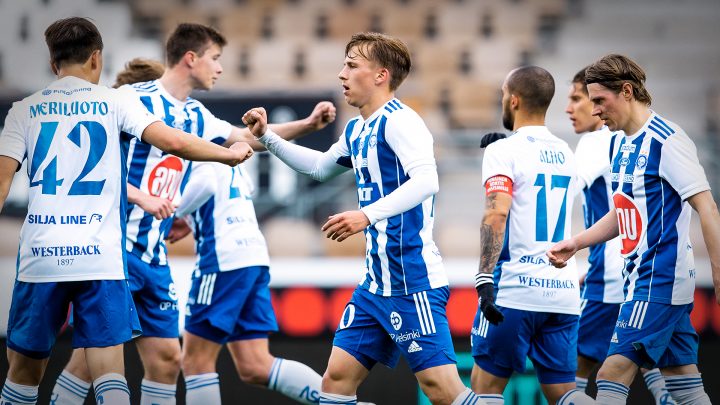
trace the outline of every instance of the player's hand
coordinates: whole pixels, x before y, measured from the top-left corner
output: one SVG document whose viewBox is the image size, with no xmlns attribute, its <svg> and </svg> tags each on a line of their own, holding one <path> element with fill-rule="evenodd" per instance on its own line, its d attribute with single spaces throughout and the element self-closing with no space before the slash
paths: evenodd
<svg viewBox="0 0 720 405">
<path fill-rule="evenodd" d="M 170 230 L 167 235 L 165 239 L 170 243 L 174 243 L 182 239 L 191 233 L 191 229 L 187 223 L 183 218 L 175 218 L 172 225 Z"/>
<path fill-rule="evenodd" d="M 483 315 L 488 322 L 494 325 L 497 325 L 504 320 L 504 316 L 495 305 L 495 300 L 494 283 L 487 283 L 476 287 L 478 295 L 478 304 Z"/>
<path fill-rule="evenodd" d="M 481 138 L 480 144 L 480 148 L 485 148 L 496 141 L 501 139 L 505 139 L 507 136 L 503 133 L 495 132 L 491 132 L 486 134 Z"/>
<path fill-rule="evenodd" d="M 322 101 L 317 104 L 312 112 L 306 119 L 308 126 L 314 130 L 319 130 L 323 128 L 335 120 L 336 116 L 336 108 L 331 102 L 327 101 Z"/>
<path fill-rule="evenodd" d="M 328 221 L 322 226 L 321 230 L 326 233 L 326 237 L 341 242 L 350 236 L 363 230 L 370 225 L 370 222 L 366 215 L 360 210 L 356 210 L 354 211 L 348 211 L 330 216 Z"/>
<path fill-rule="evenodd" d="M 251 109 L 244 114 L 242 118 L 243 123 L 247 126 L 251 133 L 257 138 L 259 138 L 263 136 L 267 130 L 267 114 L 264 108 L 260 107 L 256 107 Z"/>
<path fill-rule="evenodd" d="M 146 212 L 154 216 L 155 219 L 161 220 L 169 217 L 175 212 L 175 208 L 170 200 L 166 198 L 158 197 L 142 193 L 142 197 L 138 203 L 139 206 Z"/>
<path fill-rule="evenodd" d="M 551 264 L 557 268 L 562 268 L 566 266 L 568 260 L 578 251 L 577 245 L 573 239 L 568 239 L 560 242 L 551 247 L 546 253 L 548 257 Z"/>
<path fill-rule="evenodd" d="M 237 142 L 233 144 L 228 148 L 233 152 L 234 157 L 225 163 L 231 166 L 235 166 L 245 161 L 251 157 L 254 153 L 252 147 L 248 143 L 244 142 Z"/>
</svg>

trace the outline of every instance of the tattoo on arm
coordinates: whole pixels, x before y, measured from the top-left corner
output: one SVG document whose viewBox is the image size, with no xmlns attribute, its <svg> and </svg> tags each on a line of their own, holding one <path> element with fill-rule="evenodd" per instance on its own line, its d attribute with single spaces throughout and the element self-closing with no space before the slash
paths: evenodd
<svg viewBox="0 0 720 405">
<path fill-rule="evenodd" d="M 483 223 L 481 229 L 481 255 L 479 273 L 492 273 L 496 264 L 502 249 L 504 241 L 505 226 L 504 222 L 500 227 L 494 227 L 488 223 Z M 486 200 L 486 210 L 496 208 L 496 193 L 491 193 Z"/>
</svg>

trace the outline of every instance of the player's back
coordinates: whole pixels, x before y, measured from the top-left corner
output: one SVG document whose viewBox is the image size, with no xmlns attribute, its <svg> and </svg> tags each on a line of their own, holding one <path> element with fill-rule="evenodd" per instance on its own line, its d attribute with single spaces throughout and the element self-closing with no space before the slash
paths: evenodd
<svg viewBox="0 0 720 405">
<path fill-rule="evenodd" d="M 553 135 L 544 126 L 528 126 L 521 128 L 508 138 L 490 145 L 485 154 L 483 164 L 483 182 L 497 175 L 504 175 L 512 180 L 512 203 L 507 221 L 506 238 L 496 269 L 495 275 L 499 290 L 497 301 L 499 305 L 512 308 L 542 312 L 551 312 L 577 314 L 579 305 L 577 273 L 574 260 L 565 269 L 557 269 L 549 265 L 546 252 L 553 244 L 570 236 L 572 207 L 576 184 L 576 167 L 574 155 L 566 142 Z"/>
<path fill-rule="evenodd" d="M 25 142 L 23 153 L 27 155 L 30 185 L 28 213 L 21 232 L 17 280 L 32 282 L 109 279 L 125 279 L 122 243 L 124 235 L 125 173 L 121 152 L 120 133 L 124 130 L 139 136 L 151 120 L 145 113 L 134 116 L 124 92 L 92 84 L 76 77 L 69 76 L 54 82 L 44 89 L 15 104 L 8 115 L 3 135 L 24 138 Z"/>
<path fill-rule="evenodd" d="M 196 268 L 204 274 L 222 271 L 229 271 L 252 266 L 269 266 L 269 259 L 266 241 L 259 228 L 252 199 L 253 185 L 249 175 L 242 165 L 231 167 L 222 164 L 209 162 L 200 164 L 211 167 L 216 183 L 216 190 L 213 196 L 192 214 L 198 257 Z"/>
</svg>

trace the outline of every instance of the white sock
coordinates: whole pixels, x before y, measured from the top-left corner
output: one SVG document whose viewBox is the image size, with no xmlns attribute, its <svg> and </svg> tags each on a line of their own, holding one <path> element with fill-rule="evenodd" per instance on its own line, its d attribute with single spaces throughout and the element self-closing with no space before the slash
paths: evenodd
<svg viewBox="0 0 720 405">
<path fill-rule="evenodd" d="M 141 405 L 176 405 L 176 384 L 165 384 L 144 379 L 143 378 L 141 385 Z"/>
<path fill-rule="evenodd" d="M 93 383 L 95 394 L 96 403 L 104 405 L 117 405 L 121 404 L 126 405 L 130 405 L 130 393 L 127 384 L 127 382 L 123 375 L 116 373 L 108 373 L 96 379 Z"/>
<path fill-rule="evenodd" d="M 305 364 L 295 361 L 280 358 L 276 358 L 273 363 L 268 379 L 268 388 L 279 392 L 299 402 L 306 404 L 318 404 L 320 397 L 322 378 L 319 374 Z"/>
<path fill-rule="evenodd" d="M 221 405 L 221 399 L 218 374 L 216 373 L 206 373 L 204 374 L 186 376 L 185 380 L 186 388 L 186 405 Z"/>
<path fill-rule="evenodd" d="M 577 376 L 575 378 L 576 386 L 577 390 L 584 392 L 585 392 L 587 387 L 588 381 L 588 379 Z"/>
<path fill-rule="evenodd" d="M 319 402 L 319 404 L 327 404 L 356 405 L 357 403 L 357 398 L 355 395 L 351 396 L 337 394 L 323 393 L 321 391 Z"/>
<path fill-rule="evenodd" d="M 596 404 L 596 401 L 587 395 L 580 389 L 576 389 L 569 391 L 565 394 L 558 400 L 557 405 L 589 405 Z"/>
<path fill-rule="evenodd" d="M 16 384 L 6 379 L 0 395 L 0 405 L 8 404 L 9 405 L 15 405 L 36 404 L 38 399 L 38 386 L 32 386 Z"/>
<path fill-rule="evenodd" d="M 504 399 L 503 395 L 497 394 L 478 394 L 478 397 L 484 401 L 487 405 L 504 405 Z"/>
<path fill-rule="evenodd" d="M 60 375 L 59 375 L 51 395 L 51 403 L 54 405 L 83 405 L 90 388 L 91 383 L 86 382 L 64 369 Z"/>
<path fill-rule="evenodd" d="M 670 376 L 665 377 L 666 386 L 675 401 L 678 405 L 691 404 L 696 405 L 710 405 L 711 403 L 709 398 L 704 390 L 702 379 L 700 373 L 693 374 Z"/>
<path fill-rule="evenodd" d="M 626 404 L 627 398 L 630 389 L 623 384 L 606 380 L 597 380 L 596 384 L 598 389 L 596 397 L 596 402 L 600 404 L 614 405 L 617 404 Z"/>
<path fill-rule="evenodd" d="M 485 404 L 481 397 L 476 394 L 467 387 L 466 390 L 460 393 L 455 399 L 451 405 L 476 405 Z"/>
<path fill-rule="evenodd" d="M 649 370 L 642 375 L 644 379 L 647 387 L 654 397 L 657 403 L 663 396 L 668 394 L 663 377 L 659 369 L 655 369 Z"/>
</svg>

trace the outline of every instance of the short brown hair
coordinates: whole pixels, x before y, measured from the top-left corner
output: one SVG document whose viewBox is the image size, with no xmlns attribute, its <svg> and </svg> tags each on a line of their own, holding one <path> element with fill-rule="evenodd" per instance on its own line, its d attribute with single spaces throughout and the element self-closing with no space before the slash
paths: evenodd
<svg viewBox="0 0 720 405">
<path fill-rule="evenodd" d="M 164 72 L 164 65 L 160 62 L 154 60 L 141 58 L 135 58 L 125 64 L 125 69 L 117 74 L 115 83 L 112 87 L 117 88 L 123 85 L 149 81 L 160 78 Z"/>
<path fill-rule="evenodd" d="M 411 68 L 411 61 L 409 49 L 401 40 L 381 33 L 371 32 L 361 32 L 353 35 L 347 44 L 345 50 L 346 57 L 353 47 L 357 47 L 357 52 L 366 59 L 372 61 L 389 70 L 391 74 L 390 89 L 392 91 L 396 90 L 408 75 Z"/>
<path fill-rule="evenodd" d="M 166 52 L 167 64 L 171 67 L 176 65 L 188 51 L 192 51 L 202 56 L 207 49 L 209 44 L 216 44 L 221 47 L 225 46 L 227 41 L 218 31 L 211 27 L 200 24 L 190 23 L 181 23 L 176 28 L 169 38 L 166 45 Z"/>
<path fill-rule="evenodd" d="M 524 66 L 514 70 L 507 81 L 508 92 L 515 94 L 522 100 L 522 104 L 527 112 L 538 114 L 540 113 L 545 114 L 550 104 L 555 92 L 555 84 L 552 75 L 546 70 L 537 66 Z"/>
<path fill-rule="evenodd" d="M 579 71 L 575 74 L 572 80 L 572 83 L 577 83 L 581 85 L 581 89 L 582 91 L 585 95 L 589 95 L 585 81 L 586 79 L 586 72 L 587 66 Z"/>
<path fill-rule="evenodd" d="M 611 54 L 605 56 L 587 68 L 585 83 L 588 84 L 597 83 L 617 93 L 619 93 L 626 82 L 632 86 L 634 98 L 638 101 L 650 105 L 652 100 L 650 95 L 645 87 L 646 75 L 644 71 L 639 65 L 629 58 L 625 56 L 616 54 Z"/>
<path fill-rule="evenodd" d="M 45 38 L 50 54 L 50 60 L 55 68 L 59 68 L 65 64 L 70 64 L 85 63 L 95 50 L 103 51 L 103 43 L 101 35 L 96 26 L 88 19 L 80 17 L 71 17 L 54 21 L 45 31 Z"/>
</svg>

